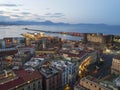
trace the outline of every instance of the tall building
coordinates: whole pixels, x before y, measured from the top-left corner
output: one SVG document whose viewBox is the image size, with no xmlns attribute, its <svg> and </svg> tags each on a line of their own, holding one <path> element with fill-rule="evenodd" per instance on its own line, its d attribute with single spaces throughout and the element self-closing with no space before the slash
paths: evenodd
<svg viewBox="0 0 120 90">
<path fill-rule="evenodd" d="M 65 87 L 66 84 L 71 84 L 71 82 L 76 80 L 77 70 L 76 71 L 77 67 L 76 69 L 76 64 L 72 62 L 68 61 L 58 60 L 60 61 L 56 60 L 58 61 L 52 63 L 52 66 L 61 71 L 62 77 L 62 87 Z"/>
<path fill-rule="evenodd" d="M 52 67 L 50 67 L 46 66 L 48 67 L 44 66 L 46 67 L 41 67 L 40 73 L 42 74 L 43 78 L 43 90 L 61 90 L 61 72 L 60 72 L 56 69 Z"/>
</svg>

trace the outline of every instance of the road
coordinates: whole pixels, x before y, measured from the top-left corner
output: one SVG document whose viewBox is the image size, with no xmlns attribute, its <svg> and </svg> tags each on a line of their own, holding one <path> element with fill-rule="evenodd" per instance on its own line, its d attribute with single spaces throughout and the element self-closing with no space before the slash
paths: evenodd
<svg viewBox="0 0 120 90">
<path fill-rule="evenodd" d="M 99 71 L 98 69 L 98 73 L 94 76 L 99 79 L 100 79 L 110 74 L 110 71 L 112 63 L 112 57 L 113 59 L 114 55 L 103 55 L 104 62 L 102 66 L 101 64 Z"/>
</svg>

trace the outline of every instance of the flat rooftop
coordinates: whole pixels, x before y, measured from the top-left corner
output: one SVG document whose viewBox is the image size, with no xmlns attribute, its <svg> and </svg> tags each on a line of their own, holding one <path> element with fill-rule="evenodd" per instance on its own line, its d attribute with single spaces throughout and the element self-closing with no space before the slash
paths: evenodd
<svg viewBox="0 0 120 90">
<path fill-rule="evenodd" d="M 49 78 L 53 76 L 58 73 L 59 73 L 59 71 L 53 67 L 42 67 L 40 71 L 42 75 L 46 77 L 47 78 Z"/>
</svg>

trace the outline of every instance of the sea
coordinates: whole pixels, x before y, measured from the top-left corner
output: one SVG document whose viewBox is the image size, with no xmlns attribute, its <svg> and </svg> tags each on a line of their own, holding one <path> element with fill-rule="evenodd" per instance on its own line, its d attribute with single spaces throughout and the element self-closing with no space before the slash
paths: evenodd
<svg viewBox="0 0 120 90">
<path fill-rule="evenodd" d="M 43 25 L 6 25 L 8 26 L 4 25 L 1 25 L 0 28 L 0 39 L 2 39 L 6 37 L 22 37 L 21 34 L 24 33 L 31 32 L 29 33 L 39 32 L 37 31 L 32 31 L 23 29 L 26 28 L 38 30 L 52 31 L 65 32 L 72 32 L 87 33 L 96 33 L 111 34 L 120 35 L 120 27 L 110 26 L 89 26 L 85 25 L 81 26 L 65 26 L 47 25 L 49 26 Z M 65 39 L 79 40 L 81 37 L 77 37 L 66 35 L 57 34 L 53 34 L 47 33 L 47 35 L 49 35 L 61 37 Z"/>
</svg>

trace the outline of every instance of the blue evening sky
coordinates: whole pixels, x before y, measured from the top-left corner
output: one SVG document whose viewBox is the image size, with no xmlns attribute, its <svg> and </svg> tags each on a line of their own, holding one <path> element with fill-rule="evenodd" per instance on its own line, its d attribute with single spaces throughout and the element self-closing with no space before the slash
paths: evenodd
<svg viewBox="0 0 120 90">
<path fill-rule="evenodd" d="M 23 20 L 29 20 L 29 21 L 33 20 L 38 21 L 42 21 L 49 20 L 55 22 L 59 22 L 76 23 L 103 23 L 107 24 L 120 25 L 120 0 L 0 0 L 0 21 L 6 21 Z"/>
</svg>

